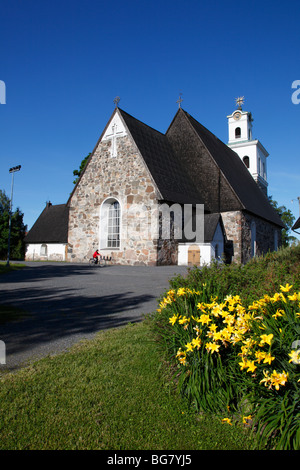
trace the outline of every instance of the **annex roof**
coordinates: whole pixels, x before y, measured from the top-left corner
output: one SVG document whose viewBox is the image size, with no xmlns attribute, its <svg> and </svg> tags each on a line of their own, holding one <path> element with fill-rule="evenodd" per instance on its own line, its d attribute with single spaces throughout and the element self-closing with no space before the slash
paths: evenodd
<svg viewBox="0 0 300 470">
<path fill-rule="evenodd" d="M 68 225 L 69 209 L 66 204 L 54 205 L 48 202 L 45 208 L 29 231 L 25 238 L 25 243 L 68 243 Z"/>
</svg>

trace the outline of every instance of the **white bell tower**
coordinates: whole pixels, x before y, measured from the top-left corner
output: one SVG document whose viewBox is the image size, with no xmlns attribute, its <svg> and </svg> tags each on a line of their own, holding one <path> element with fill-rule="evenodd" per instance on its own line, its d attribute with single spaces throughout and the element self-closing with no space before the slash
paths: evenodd
<svg viewBox="0 0 300 470">
<path fill-rule="evenodd" d="M 236 105 L 239 107 L 231 115 L 227 116 L 229 137 L 228 146 L 237 153 L 263 192 L 267 195 L 267 158 L 269 154 L 259 141 L 260 140 L 253 140 L 252 133 L 252 126 L 253 120 L 251 112 L 243 111 L 242 108 L 242 104 L 244 104 L 244 97 L 236 98 Z"/>
</svg>

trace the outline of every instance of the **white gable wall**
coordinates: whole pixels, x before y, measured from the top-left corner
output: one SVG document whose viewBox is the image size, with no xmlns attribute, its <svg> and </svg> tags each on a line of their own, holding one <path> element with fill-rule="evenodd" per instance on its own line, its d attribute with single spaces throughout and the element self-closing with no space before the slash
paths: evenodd
<svg viewBox="0 0 300 470">
<path fill-rule="evenodd" d="M 66 250 L 67 244 L 63 243 L 47 243 L 43 244 L 39 243 L 26 244 L 26 249 L 25 260 L 28 261 L 46 260 L 57 261 L 66 261 Z"/>
<path fill-rule="evenodd" d="M 192 247 L 198 246 L 200 249 L 200 266 L 209 265 L 216 257 L 216 245 L 217 247 L 217 251 L 218 259 L 222 259 L 222 256 L 224 252 L 224 238 L 222 229 L 220 223 L 218 223 L 213 239 L 211 243 L 178 243 L 178 265 L 188 266 L 188 252 L 191 246 Z"/>
</svg>

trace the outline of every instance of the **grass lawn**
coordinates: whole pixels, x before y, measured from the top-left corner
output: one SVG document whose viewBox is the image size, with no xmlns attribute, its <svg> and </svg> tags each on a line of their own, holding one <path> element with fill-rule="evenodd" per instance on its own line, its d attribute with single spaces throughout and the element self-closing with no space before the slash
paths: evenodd
<svg viewBox="0 0 300 470">
<path fill-rule="evenodd" d="M 25 267 L 25 265 L 21 263 L 10 263 L 8 267 L 6 264 L 6 262 L 0 262 L 0 274 L 5 274 L 9 272 L 21 269 Z"/>
<path fill-rule="evenodd" d="M 187 406 L 177 394 L 161 365 L 161 359 L 150 329 L 149 320 L 140 323 L 99 333 L 94 340 L 80 343 L 66 353 L 41 360 L 29 367 L 14 373 L 3 374 L 0 380 L 0 446 L 1 450 L 22 449 L 52 449 L 149 450 L 227 450 L 249 449 L 251 442 L 242 428 L 221 423 L 220 417 L 208 416 L 196 416 Z"/>
</svg>

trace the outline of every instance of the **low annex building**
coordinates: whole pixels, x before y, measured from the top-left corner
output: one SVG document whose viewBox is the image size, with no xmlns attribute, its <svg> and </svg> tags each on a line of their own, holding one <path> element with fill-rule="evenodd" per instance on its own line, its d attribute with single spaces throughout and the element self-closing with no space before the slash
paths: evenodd
<svg viewBox="0 0 300 470">
<path fill-rule="evenodd" d="M 27 249 L 26 259 L 38 259 L 38 251 L 40 257 L 59 258 L 73 262 L 87 262 L 96 248 L 105 256 L 112 257 L 114 264 L 139 265 L 160 265 L 167 264 L 196 265 L 209 264 L 212 259 L 225 259 L 228 263 L 232 260 L 245 263 L 253 256 L 277 249 L 281 242 L 281 229 L 285 226 L 267 199 L 266 161 L 267 153 L 259 141 L 252 141 L 252 113 L 243 112 L 241 107 L 228 117 L 229 132 L 230 136 L 228 145 L 224 144 L 218 138 L 180 107 L 165 134 L 154 129 L 116 106 L 66 204 L 57 206 L 47 206 L 26 237 Z M 195 226 L 198 206 L 202 208 L 203 236 L 201 240 L 186 237 L 184 232 L 185 210 L 191 209 L 191 226 Z M 167 237 L 161 229 L 163 222 L 160 210 L 162 206 L 170 209 L 170 230 Z M 173 208 L 182 212 L 182 221 L 176 224 Z M 48 233 L 47 226 L 52 228 Z"/>
</svg>

